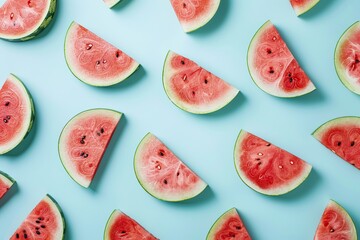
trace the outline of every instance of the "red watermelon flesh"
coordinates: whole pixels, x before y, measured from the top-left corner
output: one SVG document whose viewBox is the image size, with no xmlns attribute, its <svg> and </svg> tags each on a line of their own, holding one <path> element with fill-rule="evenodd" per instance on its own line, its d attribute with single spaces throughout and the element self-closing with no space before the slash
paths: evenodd
<svg viewBox="0 0 360 240">
<path fill-rule="evenodd" d="M 212 112 L 220 109 L 225 106 L 236 97 L 239 91 L 221 79 L 200 66 L 191 60 L 173 52 L 169 51 L 165 61 L 163 73 L 163 82 L 166 93 L 173 103 L 182 109 L 193 113 L 202 114 Z"/>
<path fill-rule="evenodd" d="M 158 240 L 156 238 L 133 219 L 122 212 L 118 210 L 114 210 L 109 219 L 106 226 L 104 236 L 104 240 L 126 240 L 124 239 L 133 240 Z"/>
<path fill-rule="evenodd" d="M 357 235 L 356 231 L 355 226 L 350 216 L 344 208 L 343 208 L 336 202 L 331 200 L 324 211 L 319 224 L 317 228 L 314 240 L 357 240 Z"/>
<path fill-rule="evenodd" d="M 219 217 L 210 230 L 207 236 L 206 240 L 252 240 L 242 220 L 237 212 L 236 208 L 232 208 Z"/>
<path fill-rule="evenodd" d="M 180 201 L 192 198 L 198 195 L 206 188 L 207 184 L 189 168 L 169 149 L 157 138 L 149 132 L 140 143 L 136 151 L 134 159 L 134 164 L 136 176 L 139 182 L 146 191 L 156 198 L 167 201 Z"/>
<path fill-rule="evenodd" d="M 284 194 L 294 189 L 302 183 L 306 179 L 310 172 L 312 167 L 304 161 L 290 153 L 254 135 L 243 130 L 239 133 L 239 136 L 235 146 L 235 167 L 241 179 L 251 188 L 261 193 L 268 195 L 279 195 Z"/>
<path fill-rule="evenodd" d="M 130 76 L 140 66 L 137 62 L 125 53 L 98 36 L 84 27 L 75 22 L 73 22 L 70 26 L 67 32 L 65 42 L 65 58 L 70 69 L 75 76 L 82 81 L 88 84 L 96 86 L 109 86 L 121 82 Z"/>
<path fill-rule="evenodd" d="M 59 141 L 59 152 L 61 160 L 68 174 L 77 182 L 84 187 L 88 187 L 93 179 L 118 123 L 122 115 L 121 113 L 112 110 L 104 109 L 91 109 L 83 112 L 77 115 L 67 123 L 62 132 Z"/>
<path fill-rule="evenodd" d="M 65 228 L 65 224 L 62 213 L 60 208 L 54 199 L 48 194 L 45 198 L 40 201 L 30 213 L 20 226 L 11 237 L 10 240 L 62 240 L 64 237 Z"/>
<path fill-rule="evenodd" d="M 170 1 L 180 23 L 182 27 L 185 32 L 189 32 L 194 31 L 199 28 L 203 26 L 212 19 L 216 12 L 220 4 L 220 0 L 170 0 Z"/>
<path fill-rule="evenodd" d="M 274 25 L 268 20 L 257 32 L 251 41 L 248 53 L 248 65 L 250 73 L 255 83 L 264 91 L 272 95 L 280 97 L 294 97 L 306 94 L 316 89 L 315 87 L 292 54 Z"/>
<path fill-rule="evenodd" d="M 4 173 L 5 172 L 0 171 L 0 199 L 8 192 L 15 182 L 15 180 L 11 178 L 11 177 Z"/>
<path fill-rule="evenodd" d="M 308 11 L 314 7 L 320 0 L 290 0 L 290 2 L 295 11 L 298 16 Z"/>
<path fill-rule="evenodd" d="M 343 159 L 360 170 L 360 118 L 356 117 L 340 117 L 332 120 L 324 124 L 316 130 L 314 131 L 313 136 L 326 147 Z"/>
<path fill-rule="evenodd" d="M 8 0 L 0 7 L 0 38 L 4 38 L 10 40 L 26 40 L 26 38 L 32 38 L 31 34 L 35 34 L 36 31 L 40 31 L 48 25 L 48 23 L 44 23 L 46 19 L 48 22 L 52 19 L 47 19 L 49 11 L 51 16 L 55 10 L 55 0 Z"/>
</svg>

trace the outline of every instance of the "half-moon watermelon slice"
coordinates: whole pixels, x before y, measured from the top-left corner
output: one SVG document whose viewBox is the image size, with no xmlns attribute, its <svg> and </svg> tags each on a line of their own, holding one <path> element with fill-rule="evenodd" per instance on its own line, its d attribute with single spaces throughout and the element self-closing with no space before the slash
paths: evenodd
<svg viewBox="0 0 360 240">
<path fill-rule="evenodd" d="M 297 16 L 299 16 L 307 12 L 313 8 L 314 6 L 320 2 L 320 0 L 290 0 L 290 2 Z"/>
<path fill-rule="evenodd" d="M 120 2 L 122 1 L 120 0 L 103 0 L 106 5 L 110 8 L 114 7 L 116 5 Z"/>
<path fill-rule="evenodd" d="M 15 180 L 12 178 L 7 174 L 1 171 L 0 172 L 0 200 L 6 194 L 15 183 Z"/>
<path fill-rule="evenodd" d="M 133 219 L 122 212 L 118 210 L 114 210 L 110 216 L 107 222 L 104 234 L 104 240 L 123 240 L 127 239 L 132 240 L 155 240 L 159 239 L 155 237 Z"/>
<path fill-rule="evenodd" d="M 24 41 L 29 40 L 35 37 L 43 30 L 47 27 L 53 18 L 55 12 L 56 6 L 56 0 L 7 0 L 0 8 L 0 37 L 6 40 L 15 41 Z"/>
<path fill-rule="evenodd" d="M 64 239 L 65 227 L 65 222 L 62 211 L 60 207 L 56 201 L 51 196 L 47 194 L 35 207 L 11 237 L 10 240 L 60 240 Z"/>
<path fill-rule="evenodd" d="M 220 0 L 170 0 L 171 4 L 182 27 L 185 32 L 191 32 L 196 30 L 207 24 L 214 16 L 218 9 L 220 4 Z"/>
<path fill-rule="evenodd" d="M 342 83 L 351 91 L 355 93 L 360 95 L 360 22 L 358 21 L 348 28 L 341 37 L 338 42 L 335 51 L 335 65 L 336 71 Z"/>
<path fill-rule="evenodd" d="M 355 167 L 360 169 L 360 117 L 341 117 L 329 121 L 325 123 L 315 130 L 312 134 L 317 140 L 334 153 Z"/>
<path fill-rule="evenodd" d="M 65 58 L 69 68 L 75 77 L 87 84 L 94 86 L 101 86 L 99 87 L 114 85 L 126 79 L 138 69 L 139 65 L 135 60 L 119 49 L 115 47 L 76 22 L 72 22 L 67 32 L 65 40 Z"/>
<path fill-rule="evenodd" d="M 70 176 L 75 181 L 82 186 L 88 188 L 95 175 L 105 152 L 110 141 L 120 120 L 122 113 L 113 110 L 105 109 L 91 109 L 78 114 L 68 122 L 62 131 L 59 140 L 59 155 L 62 163 L 65 169 Z"/>
<path fill-rule="evenodd" d="M 31 97 L 29 93 L 23 83 L 14 75 L 10 74 L 4 84 L 0 90 L 0 154 L 6 153 L 10 151 L 20 144 L 30 131 L 32 127 L 35 114 L 33 102 Z"/>
<path fill-rule="evenodd" d="M 314 240 L 357 240 L 357 235 L 355 226 L 353 221 L 350 216 L 342 206 L 335 202 L 336 201 L 331 200 L 325 209 L 322 216 L 319 224 L 317 228 Z"/>
<path fill-rule="evenodd" d="M 243 130 L 241 130 L 236 142 L 234 152 L 234 163 L 238 174 L 245 184 L 257 192 L 267 195 L 281 195 L 289 192 L 299 186 L 307 178 L 311 171 L 312 166 L 290 153 L 254 135 Z"/>
<path fill-rule="evenodd" d="M 238 90 L 218 77 L 201 67 L 191 60 L 171 51 L 169 51 L 166 57 L 163 69 L 163 84 L 166 94 L 173 103 L 180 108 L 186 111 L 197 114 L 207 114 L 221 109 L 233 100 L 239 92 Z"/>
<path fill-rule="evenodd" d="M 138 146 L 134 158 L 134 168 L 136 176 L 141 186 L 152 196 L 161 200 L 174 202 L 186 200 L 194 197 L 200 194 L 207 186 L 207 184 L 189 168 L 169 149 L 155 136 L 149 132 L 141 141 Z"/>
<path fill-rule="evenodd" d="M 287 98 L 300 96 L 311 92 L 315 90 L 315 86 L 311 81 L 292 54 L 274 25 L 268 20 L 256 33 L 251 41 L 248 51 L 247 61 L 250 74 L 253 80 L 258 87 L 264 91 L 274 96 Z"/>
<path fill-rule="evenodd" d="M 219 217 L 213 225 L 210 230 L 207 236 L 206 240 L 223 240 L 227 239 L 242 240 L 251 240 L 251 238 L 245 226 L 236 209 L 232 208 Z"/>
</svg>

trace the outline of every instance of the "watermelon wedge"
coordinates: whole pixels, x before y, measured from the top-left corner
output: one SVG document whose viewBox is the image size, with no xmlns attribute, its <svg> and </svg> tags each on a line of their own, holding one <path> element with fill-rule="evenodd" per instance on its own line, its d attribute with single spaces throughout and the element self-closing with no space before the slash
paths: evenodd
<svg viewBox="0 0 360 240">
<path fill-rule="evenodd" d="M 360 95 L 360 22 L 358 21 L 348 28 L 341 37 L 338 42 L 335 51 L 335 66 L 337 74 L 343 84 L 351 91 L 355 93 Z"/>
<path fill-rule="evenodd" d="M 4 196 L 10 189 L 15 183 L 15 180 L 5 173 L 1 171 L 0 172 L 0 198 L 1 200 Z"/>
<path fill-rule="evenodd" d="M 310 10 L 321 1 L 319 0 L 290 0 L 290 2 L 297 16 L 299 16 L 309 11 Z"/>
<path fill-rule="evenodd" d="M 24 41 L 29 40 L 35 37 L 47 27 L 53 18 L 55 12 L 56 6 L 56 0 L 7 0 L 0 8 L 0 38 L 7 40 L 14 41 Z"/>
<path fill-rule="evenodd" d="M 314 85 L 294 57 L 274 25 L 268 20 L 256 33 L 251 41 L 248 51 L 247 60 L 249 72 L 255 84 L 264 91 L 274 96 L 288 98 L 300 96 L 304 95 L 313 91 L 316 89 Z"/>
<path fill-rule="evenodd" d="M 170 1 L 178 19 L 185 33 L 186 32 L 191 32 L 196 30 L 207 24 L 214 16 L 218 9 L 220 4 L 220 0 L 170 0 Z"/>
<path fill-rule="evenodd" d="M 317 140 L 334 153 L 355 167 L 360 169 L 360 117 L 341 117 L 340 118 L 336 118 L 325 123 L 315 130 L 312 134 Z"/>
<path fill-rule="evenodd" d="M 51 196 L 47 194 L 35 207 L 30 213 L 20 226 L 14 233 L 9 240 L 60 240 L 64 239 L 65 227 L 65 222 L 62 211 L 60 207 L 55 200 Z"/>
<path fill-rule="evenodd" d="M 59 140 L 59 144 L 58 148 L 61 161 L 65 169 L 72 179 L 85 188 L 89 187 L 96 173 L 104 154 L 111 139 L 120 120 L 122 113 L 113 110 L 105 109 L 91 109 L 78 114 L 69 121 L 62 131 Z"/>
<path fill-rule="evenodd" d="M 234 163 L 238 174 L 245 184 L 257 192 L 267 195 L 281 195 L 289 192 L 296 188 L 307 178 L 311 171 L 312 166 L 299 158 L 284 150 L 254 135 L 243 130 L 241 130 L 236 142 L 234 152 Z"/>
<path fill-rule="evenodd" d="M 202 180 L 177 157 L 175 156 L 173 152 L 164 145 L 157 137 L 150 133 L 148 133 L 141 141 L 138 146 L 134 158 L 134 168 L 136 176 L 141 186 L 152 196 L 161 200 L 175 202 L 190 199 L 200 194 L 208 185 Z"/>
<path fill-rule="evenodd" d="M 35 112 L 33 102 L 31 97 L 29 93 L 23 83 L 14 75 L 10 74 L 2 87 L 0 91 L 0 154 L 4 154 L 10 151 L 20 144 L 24 138 L 25 138 L 32 128 Z"/>
<path fill-rule="evenodd" d="M 163 69 L 163 84 L 166 94 L 173 103 L 182 110 L 197 114 L 207 114 L 218 110 L 224 107 L 234 99 L 239 92 L 239 91 L 221 79 L 201 67 L 191 60 L 171 51 L 169 51 L 166 57 Z"/>
<path fill-rule="evenodd" d="M 210 230 L 207 236 L 206 240 L 225 240 L 223 239 L 252 240 L 236 209 L 232 208 L 219 217 L 213 225 Z"/>
<path fill-rule="evenodd" d="M 326 207 L 322 216 L 319 224 L 317 228 L 314 240 L 357 240 L 357 235 L 355 226 L 350 216 L 343 207 L 331 199 L 329 203 Z"/>
<path fill-rule="evenodd" d="M 104 240 L 123 240 L 127 239 L 132 240 L 155 240 L 159 239 L 155 237 L 145 229 L 138 223 L 133 219 L 122 212 L 118 210 L 114 210 L 110 216 L 107 222 L 105 229 L 104 236 Z"/>
<path fill-rule="evenodd" d="M 122 51 L 115 47 L 76 22 L 72 22 L 67 32 L 65 40 L 65 58 L 69 68 L 75 77 L 87 84 L 101 87 L 114 85 L 126 79 L 138 69 L 139 65 L 136 61 Z"/>
<path fill-rule="evenodd" d="M 122 1 L 120 0 L 103 0 L 106 5 L 110 8 L 114 7 L 116 5 L 120 2 Z"/>
</svg>

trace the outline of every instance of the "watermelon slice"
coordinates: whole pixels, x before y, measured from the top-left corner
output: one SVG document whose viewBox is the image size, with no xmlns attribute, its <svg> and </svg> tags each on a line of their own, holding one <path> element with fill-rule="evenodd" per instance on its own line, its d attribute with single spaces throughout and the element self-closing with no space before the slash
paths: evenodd
<svg viewBox="0 0 360 240">
<path fill-rule="evenodd" d="M 29 40 L 35 37 L 48 26 L 52 19 L 55 12 L 56 6 L 56 0 L 7 0 L 0 8 L 0 37 L 6 40 L 15 41 L 24 41 Z"/>
<path fill-rule="evenodd" d="M 319 224 L 317 228 L 314 240 L 357 240 L 357 235 L 355 226 L 351 218 L 344 208 L 334 201 L 331 200 L 325 209 Z"/>
<path fill-rule="evenodd" d="M 210 230 L 207 236 L 206 240 L 220 240 L 229 239 L 247 240 L 251 240 L 251 238 L 237 211 L 235 208 L 232 208 L 219 217 L 213 225 Z"/>
<path fill-rule="evenodd" d="M 0 91 L 0 154 L 6 153 L 15 148 L 27 135 L 31 130 L 35 114 L 33 102 L 31 97 L 29 93 L 23 83 L 14 75 L 10 74 L 2 87 Z"/>
<path fill-rule="evenodd" d="M 320 0 L 290 0 L 290 2 L 292 6 L 295 11 L 296 15 L 299 16 L 307 12 L 313 8 L 314 6 L 320 2 Z"/>
<path fill-rule="evenodd" d="M 311 171 L 312 166 L 299 158 L 284 150 L 254 135 L 243 130 L 241 130 L 237 139 L 234 152 L 234 162 L 238 174 L 245 184 L 257 192 L 267 195 L 281 195 L 291 191 L 297 187 L 307 178 Z"/>
<path fill-rule="evenodd" d="M 220 0 L 170 0 L 171 4 L 182 27 L 185 32 L 191 32 L 196 30 L 207 24 L 213 17 L 216 13 L 218 9 L 220 4 Z"/>
<path fill-rule="evenodd" d="M 94 86 L 101 86 L 99 87 L 114 85 L 126 79 L 138 69 L 139 65 L 136 61 L 122 51 L 107 42 L 76 22 L 72 22 L 67 32 L 65 40 L 65 58 L 69 68 L 75 77 L 87 84 Z"/>
<path fill-rule="evenodd" d="M 360 22 L 358 21 L 348 28 L 345 32 L 341 37 L 337 44 L 335 51 L 335 65 L 336 71 L 342 83 L 351 91 L 357 94 L 360 94 Z"/>
<path fill-rule="evenodd" d="M 13 185 L 14 183 L 15 185 L 15 180 L 5 173 L 1 171 L 0 172 L 0 199 L 4 197 L 4 196 L 10 189 Z"/>
<path fill-rule="evenodd" d="M 78 114 L 68 122 L 62 131 L 59 140 L 59 155 L 62 163 L 65 169 L 70 176 L 75 181 L 82 186 L 88 188 L 95 175 L 102 158 L 120 120 L 122 113 L 113 110 L 105 109 L 91 109 Z"/>
<path fill-rule="evenodd" d="M 330 150 L 346 161 L 354 166 L 360 170 L 360 117 L 341 117 L 329 121 L 325 123 L 315 130 L 312 134 L 317 140 Z"/>
<path fill-rule="evenodd" d="M 104 240 L 121 240 L 125 239 L 134 240 L 156 240 L 159 239 L 155 237 L 145 229 L 138 223 L 133 219 L 122 212 L 118 210 L 114 210 L 110 216 L 107 222 L 104 234 Z"/>
<path fill-rule="evenodd" d="M 173 152 L 166 147 L 157 137 L 150 133 L 148 133 L 139 144 L 136 151 L 134 159 L 134 168 L 136 176 L 141 186 L 152 196 L 161 200 L 174 202 L 186 200 L 194 197 L 200 194 L 208 185 L 202 180 L 177 157 L 175 156 Z"/>
<path fill-rule="evenodd" d="M 106 5 L 110 8 L 114 7 L 116 5 L 120 2 L 122 1 L 120 0 L 103 0 Z"/>
<path fill-rule="evenodd" d="M 292 54 L 274 25 L 268 20 L 256 33 L 251 41 L 248 51 L 247 61 L 250 74 L 253 80 L 258 87 L 264 91 L 274 96 L 287 98 L 300 96 L 311 92 L 315 90 L 315 87 Z"/>
<path fill-rule="evenodd" d="M 20 226 L 14 233 L 9 240 L 60 240 L 64 239 L 65 227 L 65 221 L 60 207 L 57 203 L 51 196 L 47 194 L 35 207 L 30 213 Z"/>
<path fill-rule="evenodd" d="M 235 98 L 239 91 L 221 79 L 201 67 L 194 62 L 176 53 L 169 51 L 166 57 L 163 69 L 163 84 L 166 94 L 173 103 L 180 108 L 186 111 L 197 114 L 207 114 L 219 110 L 225 106 Z"/>
</svg>

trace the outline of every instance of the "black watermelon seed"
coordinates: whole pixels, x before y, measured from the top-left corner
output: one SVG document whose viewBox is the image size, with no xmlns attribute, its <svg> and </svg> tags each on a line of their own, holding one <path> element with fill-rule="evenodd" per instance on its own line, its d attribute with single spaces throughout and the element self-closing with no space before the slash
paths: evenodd
<svg viewBox="0 0 360 240">
<path fill-rule="evenodd" d="M 241 226 L 236 226 L 236 229 L 239 230 L 241 229 Z"/>
<path fill-rule="evenodd" d="M 99 136 L 102 134 L 99 132 L 95 133 Z"/>
<path fill-rule="evenodd" d="M 181 64 L 184 65 L 185 64 L 184 60 L 181 60 Z"/>
<path fill-rule="evenodd" d="M 119 55 L 119 51 L 117 51 L 115 55 L 116 55 L 116 58 L 118 58 L 120 54 Z"/>
<path fill-rule="evenodd" d="M 104 128 L 101 128 L 100 131 L 102 133 L 104 133 Z"/>
<path fill-rule="evenodd" d="M 36 220 L 36 223 L 40 223 L 40 221 L 38 220 Z"/>
<path fill-rule="evenodd" d="M 177 172 L 177 176 L 181 175 L 179 174 L 181 173 Z"/>
<path fill-rule="evenodd" d="M 123 234 L 127 232 L 123 230 L 121 233 Z"/>
<path fill-rule="evenodd" d="M 85 152 L 81 152 L 80 156 L 84 156 Z"/>
<path fill-rule="evenodd" d="M 86 153 L 82 156 L 85 158 L 89 157 L 88 156 L 88 154 Z"/>
<path fill-rule="evenodd" d="M 341 146 L 341 142 L 339 142 L 338 141 L 337 146 Z"/>
<path fill-rule="evenodd" d="M 36 231 L 36 234 L 40 235 L 40 231 Z"/>
<path fill-rule="evenodd" d="M 26 240 L 27 238 L 27 234 L 25 232 L 24 237 Z"/>
<path fill-rule="evenodd" d="M 81 145 L 82 144 L 85 144 L 85 141 L 84 140 L 80 140 Z"/>
<path fill-rule="evenodd" d="M 19 239 L 19 235 L 20 234 L 16 233 L 16 238 Z"/>
<path fill-rule="evenodd" d="M 355 144 L 355 142 L 353 141 L 351 141 L 351 146 L 354 146 Z"/>
<path fill-rule="evenodd" d="M 167 184 L 168 183 L 166 179 L 164 180 L 164 184 Z"/>
<path fill-rule="evenodd" d="M 39 227 L 35 227 L 36 231 L 37 230 L 41 229 Z"/>
<path fill-rule="evenodd" d="M 4 123 L 8 123 L 8 121 L 5 117 L 3 120 Z"/>
<path fill-rule="evenodd" d="M 7 101 L 6 103 L 5 101 L 5 106 L 9 106 L 10 104 L 11 103 Z"/>
<path fill-rule="evenodd" d="M 46 226 L 44 225 L 39 226 L 42 228 L 46 228 Z"/>
</svg>

